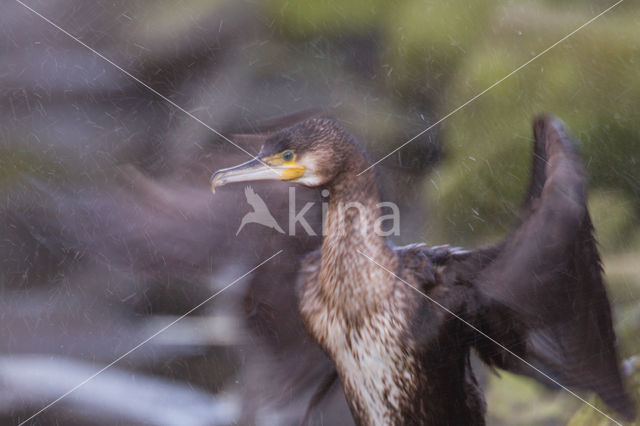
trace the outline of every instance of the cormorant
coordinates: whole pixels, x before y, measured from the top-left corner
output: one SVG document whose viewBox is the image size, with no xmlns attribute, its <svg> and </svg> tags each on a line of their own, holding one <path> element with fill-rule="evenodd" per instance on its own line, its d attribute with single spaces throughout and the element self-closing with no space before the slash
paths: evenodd
<svg viewBox="0 0 640 426">
<path fill-rule="evenodd" d="M 326 187 L 330 194 L 325 235 L 320 249 L 306 256 L 300 266 L 297 285 L 298 308 L 308 332 L 336 365 L 311 401 L 320 400 L 339 376 L 356 424 L 484 424 L 485 405 L 469 361 L 472 348 L 486 364 L 535 378 L 550 385 L 596 392 L 621 418 L 632 419 L 636 414 L 620 377 L 611 312 L 603 281 L 601 264 L 586 203 L 585 173 L 574 146 L 558 119 L 542 115 L 534 121 L 534 151 L 531 183 L 515 228 L 503 242 L 467 252 L 447 246 L 429 247 L 419 244 L 396 248 L 376 231 L 380 198 L 376 174 L 367 170 L 372 163 L 357 141 L 333 119 L 311 118 L 269 135 L 256 159 L 212 174 L 212 189 L 229 183 L 262 180 L 283 180 L 311 187 Z"/>
</svg>

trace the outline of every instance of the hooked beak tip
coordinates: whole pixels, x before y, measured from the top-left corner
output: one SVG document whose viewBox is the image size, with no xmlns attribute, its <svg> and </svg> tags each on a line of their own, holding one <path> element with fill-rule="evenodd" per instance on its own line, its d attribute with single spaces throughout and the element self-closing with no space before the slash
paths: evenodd
<svg viewBox="0 0 640 426">
<path fill-rule="evenodd" d="M 220 182 L 220 171 L 213 173 L 210 179 L 211 191 L 214 195 L 216 191 L 216 187 L 223 186 L 224 182 Z"/>
</svg>

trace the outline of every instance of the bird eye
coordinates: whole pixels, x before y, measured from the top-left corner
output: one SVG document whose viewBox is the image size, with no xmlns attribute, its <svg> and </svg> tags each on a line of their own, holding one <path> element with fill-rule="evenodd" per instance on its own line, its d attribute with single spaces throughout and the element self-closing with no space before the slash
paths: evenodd
<svg viewBox="0 0 640 426">
<path fill-rule="evenodd" d="M 293 160 L 294 155 L 292 151 L 287 151 L 289 150 L 282 152 L 282 157 L 284 161 L 288 162 Z"/>
</svg>

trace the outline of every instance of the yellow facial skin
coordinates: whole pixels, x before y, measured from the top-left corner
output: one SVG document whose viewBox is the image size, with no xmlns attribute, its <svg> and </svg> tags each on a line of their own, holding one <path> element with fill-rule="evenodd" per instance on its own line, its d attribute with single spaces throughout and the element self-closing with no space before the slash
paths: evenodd
<svg viewBox="0 0 640 426">
<path fill-rule="evenodd" d="M 263 159 L 264 162 L 280 172 L 280 177 L 282 180 L 289 181 L 297 179 L 304 175 L 305 167 L 296 162 L 296 155 L 293 153 L 293 158 L 289 161 L 285 161 L 283 158 L 283 153 L 278 153 Z"/>
</svg>

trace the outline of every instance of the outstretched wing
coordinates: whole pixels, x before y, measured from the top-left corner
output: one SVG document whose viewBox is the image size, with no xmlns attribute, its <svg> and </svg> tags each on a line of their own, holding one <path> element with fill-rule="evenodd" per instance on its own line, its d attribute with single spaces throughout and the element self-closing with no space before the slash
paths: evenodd
<svg viewBox="0 0 640 426">
<path fill-rule="evenodd" d="M 553 117 L 543 116 L 534 121 L 535 144 L 531 185 L 516 228 L 504 242 L 497 246 L 473 253 L 459 264 L 479 265 L 473 281 L 484 300 L 476 318 L 480 329 L 560 384 L 577 389 L 595 391 L 610 407 L 629 420 L 636 414 L 622 383 L 609 303 L 603 281 L 601 264 L 586 203 L 585 174 L 573 144 L 565 132 L 562 123 Z M 549 382 L 548 378 L 479 334 L 474 345 L 483 360 L 492 365 Z"/>
</svg>

